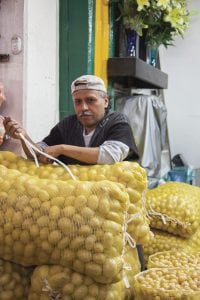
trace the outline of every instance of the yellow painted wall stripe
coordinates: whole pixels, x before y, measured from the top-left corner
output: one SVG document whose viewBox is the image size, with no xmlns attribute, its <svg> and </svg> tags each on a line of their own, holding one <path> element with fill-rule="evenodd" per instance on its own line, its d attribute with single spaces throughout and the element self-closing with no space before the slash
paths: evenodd
<svg viewBox="0 0 200 300">
<path fill-rule="evenodd" d="M 95 40 L 94 61 L 94 74 L 102 78 L 107 86 L 107 61 L 109 54 L 109 1 L 107 0 L 96 0 L 95 22 Z"/>
</svg>

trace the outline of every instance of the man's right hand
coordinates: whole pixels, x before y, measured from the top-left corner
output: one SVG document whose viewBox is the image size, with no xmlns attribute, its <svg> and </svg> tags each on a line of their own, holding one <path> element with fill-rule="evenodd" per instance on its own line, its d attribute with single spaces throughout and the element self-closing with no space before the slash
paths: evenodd
<svg viewBox="0 0 200 300">
<path fill-rule="evenodd" d="M 15 139 L 20 139 L 20 137 L 19 133 L 20 133 L 26 137 L 27 135 L 26 131 L 24 130 L 18 122 L 10 117 L 4 117 L 3 124 L 5 128 L 6 133 L 11 137 Z"/>
</svg>

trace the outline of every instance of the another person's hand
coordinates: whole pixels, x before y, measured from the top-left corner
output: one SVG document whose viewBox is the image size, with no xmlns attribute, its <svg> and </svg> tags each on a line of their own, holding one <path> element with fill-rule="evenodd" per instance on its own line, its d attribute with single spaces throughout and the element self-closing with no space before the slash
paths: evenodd
<svg viewBox="0 0 200 300">
<path fill-rule="evenodd" d="M 51 156 L 56 158 L 62 154 L 61 151 L 61 149 L 62 145 L 56 145 L 54 146 L 49 146 L 44 149 L 44 153 L 45 153 Z M 39 160 L 44 163 L 51 163 L 52 161 L 52 160 L 48 158 L 44 155 L 41 154 L 39 157 Z"/>
<path fill-rule="evenodd" d="M 3 124 L 5 128 L 6 133 L 11 137 L 16 139 L 20 139 L 20 135 L 19 135 L 20 133 L 26 137 L 26 132 L 21 126 L 18 122 L 10 117 L 4 117 Z"/>
<path fill-rule="evenodd" d="M 4 137 L 5 131 L 4 127 L 1 127 L 0 125 L 0 145 L 2 145 L 4 141 Z"/>
<path fill-rule="evenodd" d="M 4 141 L 5 130 L 3 124 L 3 120 L 0 116 L 0 145 L 2 145 Z"/>
<path fill-rule="evenodd" d="M 0 81 L 0 107 L 1 105 L 6 99 L 4 92 L 4 87 L 2 83 Z"/>
</svg>

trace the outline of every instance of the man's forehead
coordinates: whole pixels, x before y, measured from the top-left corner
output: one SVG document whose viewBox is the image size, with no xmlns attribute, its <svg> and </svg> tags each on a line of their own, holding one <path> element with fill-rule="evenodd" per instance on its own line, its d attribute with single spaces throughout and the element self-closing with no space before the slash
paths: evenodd
<svg viewBox="0 0 200 300">
<path fill-rule="evenodd" d="M 72 98 L 74 99 L 78 98 L 82 98 L 85 99 L 83 98 L 94 97 L 99 98 L 100 96 L 98 91 L 94 90 L 84 89 L 79 89 L 81 90 L 77 90 L 73 93 Z"/>
</svg>

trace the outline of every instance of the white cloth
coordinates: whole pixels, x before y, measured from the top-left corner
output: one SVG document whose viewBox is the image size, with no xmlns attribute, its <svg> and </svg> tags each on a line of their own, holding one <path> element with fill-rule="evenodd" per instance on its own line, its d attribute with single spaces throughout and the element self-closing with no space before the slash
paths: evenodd
<svg viewBox="0 0 200 300">
<path fill-rule="evenodd" d="M 129 151 L 129 147 L 125 144 L 121 142 L 112 140 L 108 140 L 110 141 L 106 141 L 98 148 L 100 148 L 97 164 L 112 164 L 116 162 L 123 161 L 128 155 Z"/>
<path fill-rule="evenodd" d="M 121 142 L 112 140 L 108 140 L 110 141 L 105 141 L 99 148 L 99 155 L 98 157 L 97 164 L 112 164 L 116 162 L 124 160 L 128 155 L 129 151 L 129 147 L 125 144 Z M 85 142 L 85 146 L 88 147 L 91 139 L 95 131 L 95 129 L 88 134 L 83 133 L 83 137 Z"/>
<path fill-rule="evenodd" d="M 84 140 L 86 148 L 87 147 L 88 147 L 93 134 L 94 134 L 95 128 L 94 130 L 89 133 L 90 134 L 85 134 L 85 130 L 84 129 L 83 136 Z"/>
</svg>

